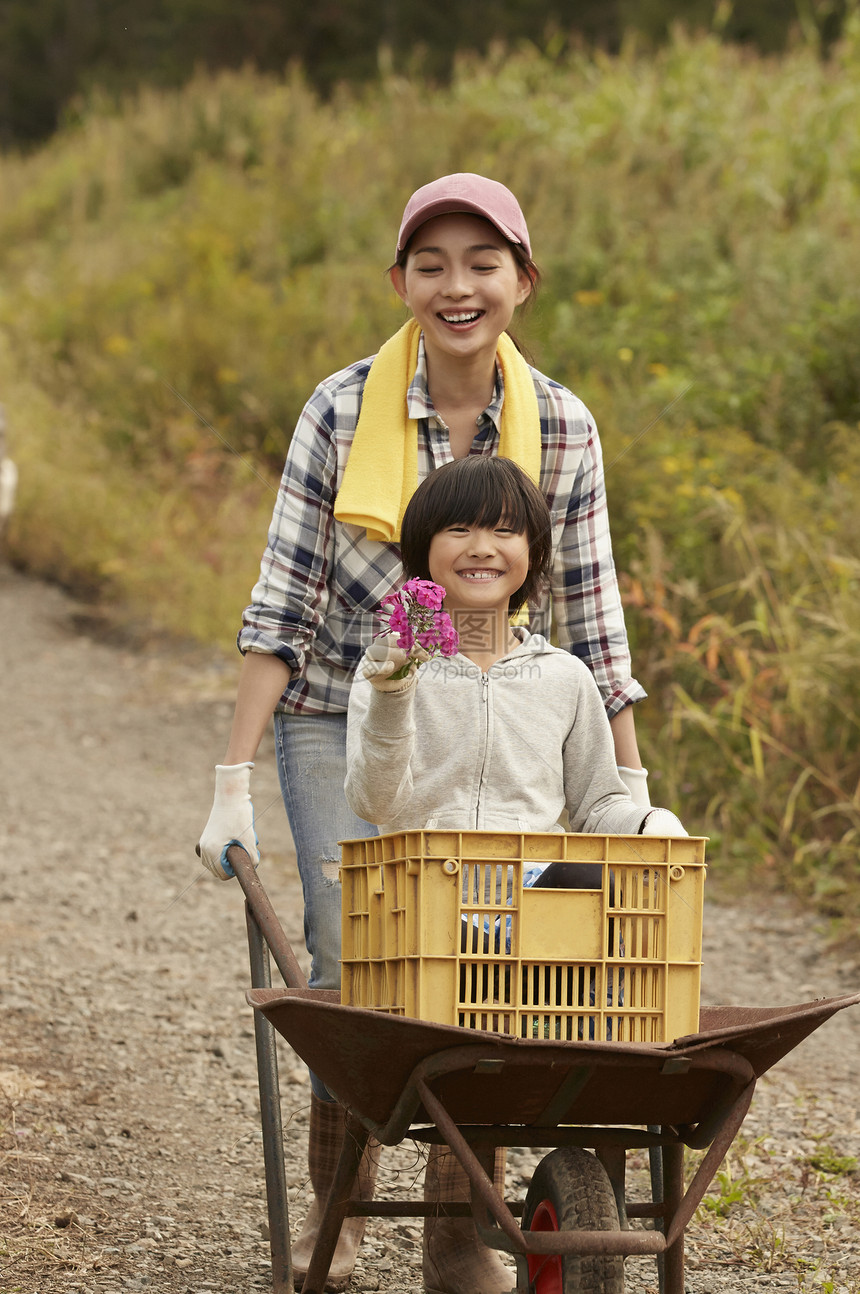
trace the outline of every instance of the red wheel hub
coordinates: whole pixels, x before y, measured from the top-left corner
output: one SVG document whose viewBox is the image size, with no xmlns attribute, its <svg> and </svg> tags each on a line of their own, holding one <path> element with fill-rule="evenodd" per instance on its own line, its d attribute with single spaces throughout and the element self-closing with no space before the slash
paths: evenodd
<svg viewBox="0 0 860 1294">
<path fill-rule="evenodd" d="M 551 1256 L 531 1254 L 527 1256 L 530 1289 L 534 1288 L 535 1294 L 563 1294 L 562 1257 L 555 1255 Z M 545 1199 L 537 1205 L 530 1223 L 530 1230 L 547 1232 L 559 1230 L 557 1215 L 552 1203 Z"/>
</svg>

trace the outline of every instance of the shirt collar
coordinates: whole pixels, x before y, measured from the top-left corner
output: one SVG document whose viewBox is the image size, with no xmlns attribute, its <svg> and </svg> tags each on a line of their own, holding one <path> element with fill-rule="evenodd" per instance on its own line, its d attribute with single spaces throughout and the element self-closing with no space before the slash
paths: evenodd
<svg viewBox="0 0 860 1294">
<path fill-rule="evenodd" d="M 414 419 L 435 418 L 437 414 L 431 399 L 427 383 L 427 370 L 423 332 L 419 339 L 418 356 L 416 370 L 407 390 L 407 416 Z M 504 383 L 500 367 L 497 361 L 495 386 L 492 399 L 484 411 L 484 416 L 492 422 L 498 432 L 504 399 Z"/>
</svg>

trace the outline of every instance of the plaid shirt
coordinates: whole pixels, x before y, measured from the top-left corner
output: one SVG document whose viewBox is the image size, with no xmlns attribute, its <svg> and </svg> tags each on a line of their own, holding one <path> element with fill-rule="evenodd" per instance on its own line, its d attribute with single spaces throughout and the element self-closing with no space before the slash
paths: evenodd
<svg viewBox="0 0 860 1294">
<path fill-rule="evenodd" d="M 371 359 L 366 358 L 321 382 L 302 412 L 291 441 L 258 579 L 238 637 L 239 649 L 277 654 L 294 672 L 278 708 L 292 713 L 315 714 L 346 711 L 354 668 L 380 626 L 375 614 L 381 600 L 403 581 L 398 545 L 369 540 L 363 528 L 334 521 L 333 508 L 352 442 Z M 532 369 L 541 420 L 542 450 L 541 487 L 550 508 L 553 530 L 552 608 L 559 645 L 583 659 L 595 675 L 610 717 L 647 694 L 630 675 L 630 657 L 611 549 L 599 438 L 589 411 L 571 392 Z M 408 416 L 418 420 L 418 480 L 452 459 L 447 429 L 429 400 L 422 338 L 417 369 L 407 394 Z M 493 400 L 478 420 L 471 454 L 497 455 L 504 383 L 498 370 Z M 540 608 L 530 607 L 529 628 L 549 638 L 551 618 L 549 596 Z"/>
</svg>

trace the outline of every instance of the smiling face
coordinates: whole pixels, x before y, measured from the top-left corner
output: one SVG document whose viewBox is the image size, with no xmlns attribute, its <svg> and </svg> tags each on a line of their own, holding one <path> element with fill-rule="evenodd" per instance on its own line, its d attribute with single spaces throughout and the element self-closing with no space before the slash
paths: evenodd
<svg viewBox="0 0 860 1294">
<path fill-rule="evenodd" d="M 544 495 L 522 468 L 506 457 L 470 455 L 451 461 L 431 472 L 420 484 L 407 505 L 402 521 L 400 545 L 404 571 L 409 578 L 430 579 L 446 588 L 445 606 L 487 610 L 505 621 L 508 613 L 519 610 L 527 601 L 538 602 L 549 584 L 552 559 L 552 522 Z"/>
<path fill-rule="evenodd" d="M 488 221 L 466 214 L 447 214 L 427 221 L 412 237 L 405 265 L 395 265 L 390 273 L 394 288 L 410 309 L 424 332 L 427 355 L 456 359 L 470 359 L 486 354 L 487 359 L 494 359 L 499 336 L 507 329 L 516 307 L 526 299 L 533 288 L 530 278 L 517 264 L 506 240 Z"/>
<path fill-rule="evenodd" d="M 446 589 L 444 607 L 448 610 L 464 609 L 507 612 L 510 598 L 522 587 L 529 573 L 529 541 L 526 533 L 512 529 L 501 521 L 495 526 L 462 523 L 450 525 L 433 535 L 429 545 L 428 561 L 431 578 Z"/>
</svg>

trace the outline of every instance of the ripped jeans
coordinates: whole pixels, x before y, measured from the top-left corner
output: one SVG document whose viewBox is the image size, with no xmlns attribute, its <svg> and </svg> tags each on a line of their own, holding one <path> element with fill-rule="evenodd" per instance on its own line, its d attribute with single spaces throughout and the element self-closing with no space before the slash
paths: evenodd
<svg viewBox="0 0 860 1294">
<path fill-rule="evenodd" d="M 274 717 L 276 754 L 282 794 L 294 842 L 304 898 L 304 937 L 312 963 L 310 988 L 340 988 L 341 890 L 338 874 L 340 855 L 338 840 L 377 835 L 377 829 L 356 816 L 346 802 L 343 789 L 346 772 L 346 735 L 347 717 L 345 713 L 311 716 L 276 713 Z M 323 1083 L 311 1072 L 311 1086 L 316 1095 L 327 1101 L 331 1099 Z"/>
</svg>

